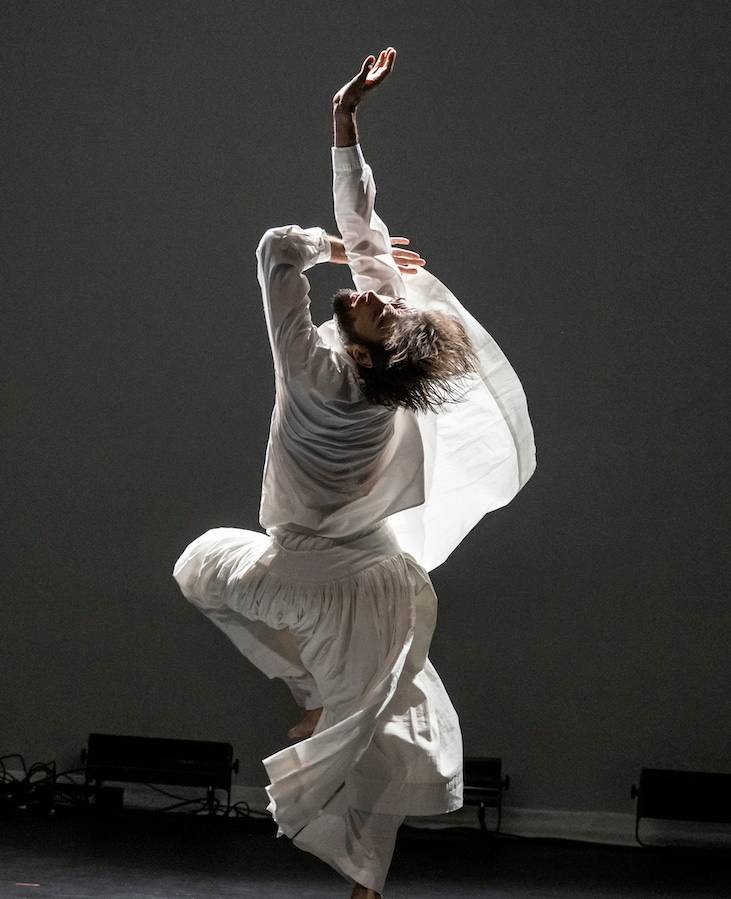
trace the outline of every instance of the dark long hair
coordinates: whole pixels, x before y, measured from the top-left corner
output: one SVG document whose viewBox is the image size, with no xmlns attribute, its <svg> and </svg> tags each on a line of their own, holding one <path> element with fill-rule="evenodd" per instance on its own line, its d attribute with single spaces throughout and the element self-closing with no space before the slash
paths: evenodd
<svg viewBox="0 0 731 899">
<path fill-rule="evenodd" d="M 400 316 L 395 319 L 381 342 L 364 341 L 350 331 L 348 314 L 336 314 L 336 321 L 348 341 L 368 347 L 374 365 L 370 368 L 357 365 L 364 394 L 368 402 L 392 408 L 403 407 L 416 412 L 435 411 L 445 403 L 459 401 L 465 391 L 464 379 L 480 371 L 478 359 L 471 341 L 462 323 L 456 316 L 434 311 L 414 310 L 411 314 Z M 335 309 L 339 306 L 333 297 Z"/>
</svg>

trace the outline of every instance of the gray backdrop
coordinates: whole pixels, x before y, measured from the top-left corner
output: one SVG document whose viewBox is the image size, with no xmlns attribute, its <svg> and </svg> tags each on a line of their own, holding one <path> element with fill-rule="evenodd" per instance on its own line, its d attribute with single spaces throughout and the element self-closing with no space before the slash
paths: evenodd
<svg viewBox="0 0 731 899">
<path fill-rule="evenodd" d="M 262 758 L 284 745 L 297 712 L 283 683 L 264 679 L 179 593 L 170 571 L 184 545 L 211 526 L 258 527 L 259 492 L 274 382 L 255 269 L 255 247 L 267 227 L 291 223 L 332 230 L 330 97 L 370 53 L 392 44 L 400 53 L 393 74 L 360 108 L 361 141 L 378 186 L 377 208 L 394 235 L 404 235 L 503 347 L 524 384 L 536 432 L 538 472 L 511 504 L 485 518 L 433 577 L 441 611 L 431 654 L 460 715 L 467 754 L 501 755 L 514 783 L 506 801 L 520 807 L 633 811 L 628 789 L 643 765 L 729 771 L 729 604 L 724 566 L 726 459 L 727 249 L 722 228 L 729 181 L 722 131 L 730 81 L 725 54 L 727 2 L 477 2 L 464 4 L 159 2 L 3 3 L 0 17 L 6 88 L 3 232 L 5 410 L 1 750 L 74 768 L 89 731 L 232 741 L 242 763 L 239 784 L 266 784 Z M 344 267 L 320 266 L 310 272 L 314 320 L 329 318 L 328 295 L 351 282 Z"/>
</svg>

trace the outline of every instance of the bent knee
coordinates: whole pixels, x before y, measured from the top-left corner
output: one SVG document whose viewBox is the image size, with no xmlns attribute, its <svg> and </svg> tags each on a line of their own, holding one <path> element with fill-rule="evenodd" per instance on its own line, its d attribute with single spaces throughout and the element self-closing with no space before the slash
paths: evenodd
<svg viewBox="0 0 731 899">
<path fill-rule="evenodd" d="M 231 572 L 236 569 L 239 574 L 261 554 L 268 543 L 266 535 L 229 527 L 216 527 L 206 531 L 189 544 L 175 563 L 172 574 L 185 598 L 199 606 L 210 608 L 219 608 L 225 604 L 225 593 Z"/>
<path fill-rule="evenodd" d="M 220 547 L 223 528 L 214 528 L 201 535 L 188 545 L 174 565 L 172 575 L 186 599 L 198 605 L 209 607 L 218 607 L 223 604 L 222 587 L 219 578 L 224 555 Z"/>
</svg>

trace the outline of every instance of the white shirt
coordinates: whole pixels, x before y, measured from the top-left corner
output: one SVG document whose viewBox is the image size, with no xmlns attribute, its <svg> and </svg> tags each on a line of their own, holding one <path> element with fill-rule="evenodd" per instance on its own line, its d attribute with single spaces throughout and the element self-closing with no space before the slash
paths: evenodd
<svg viewBox="0 0 731 899">
<path fill-rule="evenodd" d="M 375 181 L 359 144 L 343 148 L 331 147 L 335 216 L 346 250 L 355 288 L 403 298 L 413 308 L 441 310 L 460 317 L 481 359 L 481 374 L 471 379 L 465 399 L 433 413 L 416 413 L 367 404 L 360 387 L 356 365 L 344 349 L 332 319 L 315 328 L 310 315 L 310 284 L 303 272 L 318 263 L 330 260 L 330 246 L 324 229 L 286 225 L 267 230 L 256 249 L 257 269 L 275 367 L 276 395 L 266 456 L 259 521 L 268 532 L 282 526 L 338 538 L 366 530 L 386 518 L 404 548 L 428 571 L 439 565 L 485 513 L 504 505 L 514 497 L 535 470 L 535 446 L 523 387 L 499 346 L 438 279 L 423 268 L 403 280 L 393 258 L 389 232 L 375 211 Z"/>
</svg>

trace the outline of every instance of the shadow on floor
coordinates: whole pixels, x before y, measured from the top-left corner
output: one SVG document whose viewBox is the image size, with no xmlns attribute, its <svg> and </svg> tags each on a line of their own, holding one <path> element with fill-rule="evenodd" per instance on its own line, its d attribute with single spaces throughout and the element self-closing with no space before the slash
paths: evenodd
<svg viewBox="0 0 731 899">
<path fill-rule="evenodd" d="M 175 814 L 127 813 L 107 819 L 60 811 L 51 819 L 4 821 L 0 841 L 0 896 L 66 899 L 217 899 L 221 897 L 250 897 L 254 899 L 316 899 L 350 897 L 348 882 L 318 859 L 296 848 L 284 837 L 277 839 L 271 820 L 231 819 Z M 612 899 L 616 897 L 715 897 L 721 899 L 731 896 L 731 854 L 728 850 L 622 847 L 543 839 L 494 838 L 471 829 L 426 830 L 402 825 L 384 897 L 388 899 L 530 899 Z"/>
</svg>

